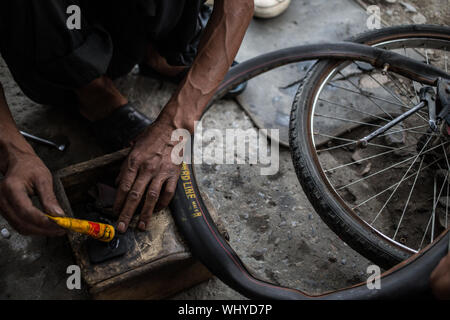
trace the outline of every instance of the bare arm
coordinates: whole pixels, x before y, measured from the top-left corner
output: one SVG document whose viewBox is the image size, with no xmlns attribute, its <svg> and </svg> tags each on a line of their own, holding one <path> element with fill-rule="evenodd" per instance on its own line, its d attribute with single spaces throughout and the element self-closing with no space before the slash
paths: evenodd
<svg viewBox="0 0 450 320">
<path fill-rule="evenodd" d="M 53 184 L 50 172 L 34 152 L 32 148 L 19 132 L 8 107 L 3 88 L 0 83 L 0 172 L 5 176 L 0 181 L 0 212 L 13 228 L 22 234 L 26 235 L 30 234 L 51 236 L 64 234 L 64 231 L 48 220 L 41 211 L 34 207 L 29 196 L 33 194 L 38 194 L 44 207 L 48 214 L 63 215 L 62 209 L 60 208 L 53 191 Z"/>
<path fill-rule="evenodd" d="M 214 2 L 214 10 L 206 28 L 199 47 L 198 54 L 187 76 L 180 86 L 178 90 L 164 110 L 161 117 L 172 124 L 176 128 L 183 128 L 188 129 L 192 134 L 194 122 L 200 119 L 204 109 L 228 71 L 238 51 L 253 14 L 253 1 L 243 0 L 219 0 Z"/>
<path fill-rule="evenodd" d="M 119 189 L 114 207 L 116 212 L 120 214 L 118 230 L 123 233 L 127 228 L 133 214 L 141 200 L 145 198 L 145 203 L 140 216 L 139 228 L 145 231 L 153 211 L 167 206 L 174 194 L 180 171 L 180 167 L 171 162 L 171 153 L 174 147 L 171 137 L 173 129 L 184 128 L 193 133 L 195 121 L 199 120 L 205 108 L 228 71 L 237 53 L 253 14 L 253 0 L 216 0 L 214 4 L 214 10 L 202 37 L 197 56 L 186 77 L 161 113 L 155 123 L 151 126 L 140 136 L 124 164 L 118 177 Z"/>
</svg>

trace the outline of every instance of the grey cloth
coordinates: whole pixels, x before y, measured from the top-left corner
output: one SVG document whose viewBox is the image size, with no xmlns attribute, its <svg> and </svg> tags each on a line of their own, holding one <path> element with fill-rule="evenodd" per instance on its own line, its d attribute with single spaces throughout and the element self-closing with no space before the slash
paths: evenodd
<svg viewBox="0 0 450 320">
<path fill-rule="evenodd" d="M 26 95 L 39 103 L 55 105 L 66 104 L 74 100 L 73 89 L 81 87 L 102 75 L 106 75 L 114 79 L 127 73 L 144 58 L 146 46 L 151 42 L 171 65 L 191 65 L 195 57 L 200 37 L 211 12 L 209 8 L 204 4 L 205 0 L 131 0 L 125 1 L 101 0 L 0 0 L 0 51 L 14 78 Z M 81 29 L 69 30 L 65 24 L 70 14 L 65 12 L 70 5 L 78 5 L 81 9 Z"/>
</svg>

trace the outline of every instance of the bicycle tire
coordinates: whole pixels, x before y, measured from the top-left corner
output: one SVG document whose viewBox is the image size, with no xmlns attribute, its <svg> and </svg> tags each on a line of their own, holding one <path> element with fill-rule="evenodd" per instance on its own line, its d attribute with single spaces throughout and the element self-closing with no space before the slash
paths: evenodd
<svg viewBox="0 0 450 320">
<path fill-rule="evenodd" d="M 178 182 L 176 191 L 170 206 L 176 225 L 187 242 L 194 256 L 198 259 L 215 275 L 232 288 L 249 298 L 258 299 L 383 299 L 425 296 L 430 298 L 430 291 L 428 285 L 429 276 L 439 261 L 447 252 L 449 237 L 448 233 L 443 233 L 440 239 L 404 263 L 384 274 L 381 290 L 370 290 L 364 283 L 345 289 L 332 292 L 318 296 L 311 296 L 298 290 L 278 286 L 255 278 L 248 270 L 228 243 L 221 235 L 210 216 L 206 207 L 203 203 L 199 189 L 195 179 L 195 174 L 191 165 L 183 165 L 182 174 Z M 232 87 L 257 75 L 288 63 L 325 58 L 345 58 L 358 56 L 373 64 L 391 63 L 399 57 L 361 44 L 347 43 L 330 44 L 309 45 L 283 49 L 265 54 L 243 62 L 232 68 L 218 89 L 209 106 L 219 99 Z M 424 66 L 416 76 L 433 84 L 439 76 L 449 77 L 448 75 L 428 66 Z M 399 70 L 409 74 L 408 62 Z"/>
<path fill-rule="evenodd" d="M 309 118 L 307 105 L 311 104 L 318 85 L 327 74 L 343 61 L 333 60 L 321 60 L 311 69 L 304 82 L 297 92 L 291 113 L 290 124 L 290 139 L 291 153 L 298 178 L 309 200 L 323 221 L 343 240 L 352 248 L 370 260 L 386 269 L 391 267 L 410 257 L 412 253 L 399 246 L 394 245 L 385 239 L 378 233 L 359 222 L 359 218 L 348 213 L 329 194 L 329 190 L 325 188 L 317 170 L 307 142 L 307 122 Z M 450 27 L 427 25 L 411 25 L 386 28 L 380 30 L 370 31 L 350 39 L 350 41 L 374 45 L 400 39 L 431 37 L 450 41 Z"/>
</svg>

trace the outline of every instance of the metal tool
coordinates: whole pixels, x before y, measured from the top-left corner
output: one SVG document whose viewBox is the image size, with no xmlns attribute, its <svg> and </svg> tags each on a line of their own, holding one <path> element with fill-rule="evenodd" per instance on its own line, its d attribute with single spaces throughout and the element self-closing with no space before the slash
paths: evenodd
<svg viewBox="0 0 450 320">
<path fill-rule="evenodd" d="M 37 142 L 53 147 L 62 152 L 66 150 L 67 146 L 66 144 L 58 144 L 54 142 L 35 136 L 23 131 L 20 131 L 21 134 L 25 137 Z"/>
</svg>

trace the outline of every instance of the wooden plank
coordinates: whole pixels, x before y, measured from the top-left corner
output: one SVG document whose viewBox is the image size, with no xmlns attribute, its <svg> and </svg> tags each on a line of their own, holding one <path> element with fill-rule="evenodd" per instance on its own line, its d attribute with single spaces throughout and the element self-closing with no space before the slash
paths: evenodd
<svg viewBox="0 0 450 320">
<path fill-rule="evenodd" d="M 204 266 L 193 258 L 189 249 L 177 230 L 169 209 L 165 209 L 152 215 L 148 231 L 142 232 L 134 229 L 137 221 L 136 216 L 130 224 L 130 234 L 132 245 L 129 251 L 122 257 L 98 264 L 90 264 L 86 247 L 86 236 L 72 233 L 68 235 L 77 264 L 80 266 L 83 277 L 94 299 L 161 299 L 206 280 L 212 276 Z M 122 162 L 129 152 L 129 148 L 121 151 L 62 169 L 55 176 L 55 187 L 58 199 L 68 216 L 76 217 L 81 203 L 87 198 L 86 191 L 99 180 L 111 175 L 116 176 Z M 205 203 L 224 236 L 228 237 L 227 233 L 210 202 L 207 198 Z"/>
</svg>

